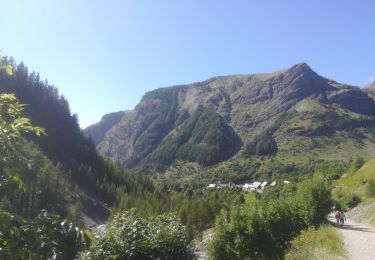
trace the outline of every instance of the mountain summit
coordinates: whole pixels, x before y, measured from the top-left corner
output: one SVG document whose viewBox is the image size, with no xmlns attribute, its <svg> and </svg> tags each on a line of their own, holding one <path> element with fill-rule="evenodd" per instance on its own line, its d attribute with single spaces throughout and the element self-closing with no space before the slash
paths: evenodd
<svg viewBox="0 0 375 260">
<path fill-rule="evenodd" d="M 311 153 L 315 149 L 295 148 L 300 144 L 313 142 L 317 149 L 323 145 L 326 152 L 340 138 L 347 138 L 343 145 L 353 141 L 353 131 L 365 141 L 361 150 L 368 155 L 374 152 L 367 141 L 366 125 L 375 113 L 375 102 L 360 88 L 338 83 L 320 76 L 305 63 L 299 63 L 288 69 L 271 73 L 224 76 L 214 77 L 202 82 L 159 89 L 146 93 L 135 109 L 126 113 L 107 130 L 100 133 L 101 139 L 96 140 L 98 150 L 102 154 L 124 163 L 126 167 L 144 166 L 162 171 L 176 160 L 184 160 L 197 162 L 202 165 L 211 165 L 230 158 L 241 150 L 241 154 L 274 154 L 278 150 L 280 154 L 296 155 L 296 151 Z M 85 133 L 101 131 L 94 124 Z M 320 152 L 318 156 L 326 156 L 325 152 Z M 324 140 L 329 136 L 330 140 Z"/>
</svg>

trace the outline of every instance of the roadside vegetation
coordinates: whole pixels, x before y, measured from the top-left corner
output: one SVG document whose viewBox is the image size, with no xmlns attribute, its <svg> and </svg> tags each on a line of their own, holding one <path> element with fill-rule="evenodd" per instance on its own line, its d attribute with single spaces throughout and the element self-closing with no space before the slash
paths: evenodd
<svg viewBox="0 0 375 260">
<path fill-rule="evenodd" d="M 317 229 L 313 228 L 303 231 L 291 242 L 291 246 L 289 251 L 285 256 L 285 260 L 304 260 L 306 259 L 313 260 L 330 259 L 335 260 L 342 259 L 346 257 L 346 253 L 343 248 L 343 241 L 341 236 L 336 229 L 329 225 L 323 225 Z"/>
<path fill-rule="evenodd" d="M 335 185 L 335 189 L 332 191 L 333 197 L 337 202 L 336 206 L 340 209 L 347 210 L 353 208 L 362 202 L 375 198 L 375 177 L 373 173 L 375 166 L 375 159 L 372 159 L 365 163 L 365 162 L 362 158 L 358 158 L 352 161 L 346 174 L 336 181 Z"/>
<path fill-rule="evenodd" d="M 363 159 L 359 158 L 353 161 L 347 173 L 340 178 L 336 183 L 336 187 L 332 193 L 334 198 L 337 202 L 337 206 L 346 210 L 349 209 L 348 217 L 358 222 L 375 225 L 375 174 L 374 176 L 375 168 L 375 159 L 371 159 L 365 163 Z"/>
<path fill-rule="evenodd" d="M 268 259 L 279 258 L 283 256 L 289 247 L 292 240 L 304 229 L 318 227 L 326 221 L 325 217 L 331 210 L 332 203 L 327 183 L 319 176 L 315 176 L 307 179 L 298 184 L 285 185 L 277 189 L 271 189 L 254 202 L 249 206 L 239 206 L 235 207 L 229 212 L 222 212 L 216 221 L 213 240 L 209 246 L 209 254 L 212 259 Z"/>
</svg>

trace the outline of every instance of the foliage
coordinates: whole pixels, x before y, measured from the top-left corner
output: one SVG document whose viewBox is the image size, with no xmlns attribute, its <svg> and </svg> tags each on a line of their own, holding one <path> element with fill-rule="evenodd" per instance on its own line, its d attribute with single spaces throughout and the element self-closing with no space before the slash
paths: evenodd
<svg viewBox="0 0 375 260">
<path fill-rule="evenodd" d="M 39 74 L 34 72 L 29 73 L 27 67 L 22 63 L 17 65 L 12 58 L 3 58 L 3 64 L 13 67 L 12 74 L 5 73 L 5 70 L 0 70 L 0 93 L 2 93 L 1 113 L 6 114 L 8 116 L 0 115 L 0 119 L 1 127 L 9 127 L 6 132 L 14 138 L 18 137 L 12 135 L 19 130 L 21 137 L 21 131 L 25 138 L 39 145 L 43 153 L 53 162 L 59 162 L 65 171 L 70 173 L 71 180 L 87 191 L 93 194 L 99 194 L 100 199 L 106 200 L 113 203 L 116 193 L 108 190 L 102 190 L 101 187 L 106 188 L 111 185 L 115 187 L 123 185 L 123 181 L 116 173 L 112 171 L 112 166 L 98 155 L 92 141 L 85 137 L 79 126 L 77 115 L 72 115 L 67 100 L 59 94 L 57 89 L 46 81 L 41 80 Z M 0 146 L 4 146 L 3 142 L 8 139 L 1 135 L 5 138 L 0 139 Z M 31 128 L 31 122 L 41 127 Z M 26 117 L 18 116 L 22 111 Z M 14 95 L 8 93 L 14 93 L 20 103 L 16 100 Z M 43 128 L 47 134 L 43 136 Z M 31 134 L 32 132 L 40 135 L 38 136 Z M 95 185 L 100 182 L 99 186 Z M 27 104 L 27 106 L 19 104 Z M 12 126 L 16 127 L 14 130 Z"/>
<path fill-rule="evenodd" d="M 374 179 L 370 179 L 367 184 L 366 191 L 366 193 L 367 197 L 372 198 L 374 198 L 375 196 L 375 181 Z"/>
<path fill-rule="evenodd" d="M 43 209 L 60 214 L 63 217 L 66 213 L 66 206 L 69 198 L 70 186 L 67 179 L 67 175 L 60 164 L 54 165 L 34 144 L 24 141 L 22 145 L 16 146 L 18 155 L 28 163 L 23 163 L 18 160 L 12 163 L 9 163 L 4 166 L 4 172 L 10 172 L 20 180 L 23 184 L 24 189 L 19 189 L 17 183 L 11 182 L 7 182 L 0 191 L 0 195 L 3 204 L 8 205 L 0 208 L 28 218 L 33 218 L 37 212 Z"/>
<path fill-rule="evenodd" d="M 0 94 L 0 152 L 1 156 L 0 161 L 0 178 L 5 178 L 11 179 L 17 182 L 21 186 L 24 184 L 20 181 L 17 175 L 13 174 L 13 172 L 4 170 L 4 166 L 15 160 L 20 160 L 25 159 L 17 154 L 16 146 L 20 144 L 23 135 L 27 133 L 34 133 L 39 136 L 45 132 L 42 128 L 32 126 L 29 119 L 21 116 L 24 109 L 24 105 L 21 105 L 17 100 L 14 94 Z M 0 180 L 0 186 L 1 184 L 1 179 Z"/>
<path fill-rule="evenodd" d="M 30 221 L 5 212 L 0 212 L 0 259 L 73 259 L 79 251 L 83 249 L 89 242 L 89 234 L 76 227 L 71 223 L 62 220 L 56 215 L 51 215 L 44 212 L 40 213 L 37 217 Z"/>
<path fill-rule="evenodd" d="M 246 207 L 236 207 L 229 213 L 223 212 L 216 221 L 214 238 L 210 246 L 209 252 L 212 259 L 269 259 L 281 257 L 289 246 L 290 241 L 294 237 L 304 228 L 317 226 L 324 222 L 326 214 L 330 211 L 331 206 L 331 202 L 328 189 L 322 181 L 316 178 L 305 181 L 288 192 L 277 193 L 277 197 L 272 198 L 272 196 L 254 202 L 253 205 Z"/>
<path fill-rule="evenodd" d="M 373 197 L 374 184 L 373 183 L 374 178 L 373 174 L 375 167 L 375 160 L 372 159 L 364 163 L 362 158 L 357 158 L 351 162 L 348 168 L 348 173 L 341 178 L 336 181 L 336 187 L 332 192 L 333 196 L 336 201 L 337 205 L 343 209 L 352 208 L 356 206 L 361 202 L 365 201 Z"/>
<path fill-rule="evenodd" d="M 139 164 L 142 159 L 147 157 L 162 141 L 173 128 L 178 117 L 178 92 L 179 88 L 175 89 L 163 88 L 155 91 L 149 92 L 144 96 L 143 103 L 139 105 L 141 106 L 143 111 L 142 115 L 137 123 L 136 133 L 135 131 L 134 155 L 129 158 L 124 162 L 127 167 L 133 167 Z"/>
<path fill-rule="evenodd" d="M 142 218 L 137 215 L 135 211 L 127 211 L 119 213 L 115 216 L 104 235 L 94 239 L 89 250 L 81 254 L 81 259 L 140 259 L 193 259 L 193 255 L 192 250 L 187 241 L 185 234 L 184 227 L 178 222 L 174 216 L 170 215 L 163 215 L 155 217 L 146 218 Z"/>
<path fill-rule="evenodd" d="M 357 159 L 351 161 L 348 171 L 349 174 L 352 174 L 359 170 L 363 165 L 365 162 L 365 160 L 363 158 L 359 157 L 355 158 Z"/>
<path fill-rule="evenodd" d="M 350 192 L 346 192 L 348 193 L 336 193 L 336 208 L 340 210 L 348 210 L 355 207 L 361 202 L 361 198 L 357 195 Z"/>
<path fill-rule="evenodd" d="M 82 250 L 88 241 L 86 233 L 66 221 L 62 221 L 56 213 L 51 215 L 44 211 L 36 217 L 36 212 L 43 208 L 63 215 L 65 213 L 67 184 L 66 177 L 61 165 L 54 166 L 44 154 L 32 143 L 25 141 L 24 137 L 28 134 L 34 134 L 39 137 L 46 136 L 43 128 L 33 126 L 30 119 L 22 116 L 26 106 L 20 104 L 14 94 L 0 94 L 0 196 L 1 200 L 0 207 L 0 259 L 73 259 L 78 251 Z M 12 76 L 11 72 L 4 75 Z M 17 213 L 14 214 L 6 211 Z"/>
<path fill-rule="evenodd" d="M 311 228 L 307 230 L 303 230 L 291 243 L 291 248 L 286 255 L 284 259 L 291 260 L 299 260 L 310 259 L 314 260 L 327 259 L 343 259 L 345 256 L 345 251 L 344 251 L 342 238 L 336 229 L 328 225 L 323 225 L 317 229 L 315 228 Z"/>
<path fill-rule="evenodd" d="M 181 192 L 166 193 L 161 191 L 156 190 L 153 192 L 147 191 L 139 192 L 123 193 L 118 196 L 119 200 L 116 204 L 116 208 L 113 212 L 112 215 L 125 210 L 136 208 L 139 215 L 144 217 L 148 217 L 171 212 L 175 213 L 181 221 L 186 227 L 187 237 L 190 242 L 193 238 L 198 234 L 204 230 L 213 226 L 216 217 L 222 208 L 228 210 L 234 205 L 244 202 L 243 195 L 235 191 L 227 190 L 191 190 L 183 193 Z"/>
<path fill-rule="evenodd" d="M 191 190 L 206 188 L 209 183 L 229 183 L 242 184 L 247 182 L 260 181 L 266 181 L 270 183 L 273 181 L 278 181 L 290 180 L 296 181 L 300 179 L 304 176 L 316 173 L 321 173 L 327 180 L 338 179 L 347 168 L 347 162 L 341 161 L 309 160 L 305 162 L 284 161 L 277 157 L 260 157 L 253 156 L 245 158 L 241 157 L 236 157 L 211 167 L 207 167 L 203 168 L 196 163 L 182 161 L 178 161 L 171 165 L 166 171 L 164 175 L 158 176 L 157 182 L 161 189 L 165 191 L 180 191 L 185 192 Z"/>
<path fill-rule="evenodd" d="M 262 155 L 260 156 L 276 154 L 277 150 L 277 144 L 273 137 L 273 132 L 268 129 L 266 129 L 259 134 L 254 137 L 253 140 L 245 145 L 244 152 L 245 155 Z"/>
<path fill-rule="evenodd" d="M 145 160 L 145 165 L 154 165 L 157 170 L 164 169 L 176 160 L 183 160 L 195 162 L 205 166 L 214 164 L 227 159 L 236 152 L 240 142 L 239 138 L 230 127 L 226 124 L 221 116 L 211 108 L 199 107 L 186 121 L 177 127 L 175 132 L 167 137 L 165 141 L 161 142 L 158 148 L 149 155 Z"/>
<path fill-rule="evenodd" d="M 354 209 L 350 211 L 346 214 L 348 218 L 356 222 L 361 223 L 366 223 L 374 226 L 375 224 L 375 201 L 372 197 L 371 199 L 367 199 L 367 200 L 362 202 Z"/>
</svg>

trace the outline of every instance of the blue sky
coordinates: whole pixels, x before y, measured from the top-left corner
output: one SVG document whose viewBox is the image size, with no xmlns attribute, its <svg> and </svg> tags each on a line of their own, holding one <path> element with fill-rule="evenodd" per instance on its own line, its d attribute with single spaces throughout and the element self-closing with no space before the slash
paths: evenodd
<svg viewBox="0 0 375 260">
<path fill-rule="evenodd" d="M 30 70 L 36 70 L 67 97 L 73 112 L 79 115 L 81 126 L 84 127 L 99 120 L 103 114 L 119 110 L 132 109 L 146 92 L 155 88 L 204 80 L 212 76 L 243 73 L 269 72 L 288 67 L 305 60 L 317 73 L 341 82 L 363 86 L 375 80 L 375 24 L 374 20 L 375 0 L 318 0 L 312 1 L 290 0 L 191 0 L 187 1 L 165 0 L 37 0 L 33 1 L 17 0 L 1 1 L 0 27 L 0 47 L 6 55 L 15 57 L 18 62 L 24 61 Z"/>
</svg>

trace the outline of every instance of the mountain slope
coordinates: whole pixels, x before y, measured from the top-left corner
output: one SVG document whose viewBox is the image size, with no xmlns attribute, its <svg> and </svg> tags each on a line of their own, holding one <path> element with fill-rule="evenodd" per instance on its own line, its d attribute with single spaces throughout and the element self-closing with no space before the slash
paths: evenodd
<svg viewBox="0 0 375 260">
<path fill-rule="evenodd" d="M 68 178 L 76 185 L 86 192 L 91 194 L 94 198 L 103 200 L 113 202 L 115 195 L 108 187 L 122 184 L 120 179 L 112 168 L 97 152 L 95 147 L 89 139 L 84 136 L 79 126 L 77 116 L 71 114 L 68 102 L 64 97 L 59 94 L 57 89 L 46 81 L 41 81 L 38 74 L 33 72 L 29 73 L 27 67 L 22 63 L 17 65 L 13 62 L 14 71 L 13 76 L 0 71 L 0 93 L 15 93 L 17 98 L 22 104 L 26 104 L 25 111 L 25 116 L 31 119 L 32 123 L 45 129 L 47 135 L 40 137 L 28 136 L 27 138 L 38 145 L 46 156 L 55 164 L 60 163 L 66 172 L 69 172 Z"/>
<path fill-rule="evenodd" d="M 119 122 L 126 112 L 124 111 L 117 111 L 119 112 L 115 112 L 108 114 L 104 115 L 98 123 L 90 126 L 85 129 L 85 133 L 86 135 L 91 137 L 95 145 L 98 145 L 101 140 L 103 140 L 105 133 L 110 129 L 116 124 Z"/>
<path fill-rule="evenodd" d="M 303 152 L 311 153 L 312 145 L 324 148 L 325 144 L 331 147 L 338 142 L 350 147 L 352 141 L 359 144 L 358 150 L 365 156 L 375 153 L 372 147 L 372 118 L 375 114 L 375 101 L 359 88 L 338 83 L 320 76 L 303 62 L 288 69 L 268 74 L 256 74 L 215 77 L 203 82 L 160 89 L 148 92 L 134 109 L 123 116 L 121 120 L 105 133 L 103 138 L 96 147 L 100 153 L 115 160 L 124 162 L 125 166 L 131 167 L 142 165 L 161 170 L 167 167 L 176 160 L 181 159 L 197 162 L 203 165 L 211 165 L 227 159 L 235 154 L 241 144 L 253 144 L 261 146 L 265 143 L 254 142 L 254 138 L 267 137 L 262 139 L 274 138 L 280 153 L 288 157 L 299 152 L 295 146 L 301 145 Z M 181 150 L 185 154 L 196 154 L 196 150 L 192 147 L 185 148 L 188 141 L 170 141 L 182 138 L 181 129 L 188 132 L 190 140 L 202 140 L 197 132 L 185 126 L 201 111 L 211 111 L 211 116 L 220 118 L 220 130 L 213 134 L 210 142 L 201 141 L 196 143 L 212 152 L 201 156 L 181 156 Z M 228 145 L 220 145 L 222 138 L 227 139 L 227 143 L 234 143 L 228 150 Z M 209 118 L 200 127 L 210 129 Z M 326 153 L 332 153 L 327 148 Z M 327 155 L 321 152 L 322 157 Z M 216 148 L 210 150 L 210 146 Z M 220 157 L 223 152 L 225 156 Z"/>
<path fill-rule="evenodd" d="M 375 82 L 373 82 L 373 83 L 366 87 L 365 88 L 364 90 L 370 95 L 374 98 L 375 98 Z"/>
</svg>

